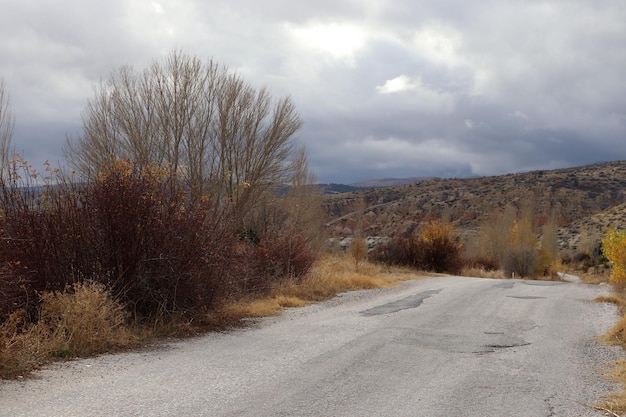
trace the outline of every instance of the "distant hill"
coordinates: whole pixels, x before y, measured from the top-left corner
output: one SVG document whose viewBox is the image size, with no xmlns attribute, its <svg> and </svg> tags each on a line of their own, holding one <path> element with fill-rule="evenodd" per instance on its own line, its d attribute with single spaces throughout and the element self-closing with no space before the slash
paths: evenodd
<svg viewBox="0 0 626 417">
<path fill-rule="evenodd" d="M 321 188 L 324 194 L 334 194 L 351 192 L 369 188 L 384 188 L 416 183 L 422 181 L 433 178 L 431 177 L 412 177 L 410 178 L 388 178 L 374 179 L 351 184 L 338 184 L 334 183 L 322 184 L 317 184 L 318 187 Z"/>
<path fill-rule="evenodd" d="M 410 233 L 423 221 L 445 218 L 453 222 L 463 237 L 469 238 L 476 235 L 482 222 L 495 212 L 501 212 L 508 204 L 520 208 L 525 205 L 533 208 L 535 225 L 539 226 L 553 214 L 559 223 L 559 239 L 563 250 L 576 251 L 582 239 L 598 241 L 609 226 L 626 227 L 626 161 L 614 161 L 564 169 L 542 170 L 524 173 L 465 179 L 425 179 L 409 184 L 383 188 L 365 188 L 345 193 L 325 196 L 324 207 L 327 214 L 327 228 L 332 236 L 352 236 L 356 227 L 361 227 L 367 236 L 392 236 Z"/>
<path fill-rule="evenodd" d="M 411 184 L 430 179 L 434 177 L 410 177 L 408 178 L 388 178 L 374 179 L 351 184 L 349 185 L 361 188 L 379 188 L 392 187 L 404 185 Z"/>
<path fill-rule="evenodd" d="M 322 190 L 324 194 L 334 194 L 350 192 L 356 191 L 362 188 L 354 185 L 338 184 L 331 183 L 329 184 L 316 184 Z"/>
</svg>

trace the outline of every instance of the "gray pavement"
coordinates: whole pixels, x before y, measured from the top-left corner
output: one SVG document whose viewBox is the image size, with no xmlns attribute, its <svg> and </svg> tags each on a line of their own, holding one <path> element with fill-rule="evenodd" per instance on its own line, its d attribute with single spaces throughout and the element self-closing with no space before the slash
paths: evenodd
<svg viewBox="0 0 626 417">
<path fill-rule="evenodd" d="M 599 400 L 614 387 L 600 378 L 597 371 L 609 361 L 623 356 L 621 348 L 602 346 L 593 339 L 616 321 L 615 307 L 589 302 L 608 288 L 571 283 L 444 277 L 415 281 L 389 289 L 347 293 L 325 303 L 288 311 L 280 317 L 265 319 L 245 329 L 174 342 L 143 351 L 111 355 L 53 365 L 37 373 L 35 379 L 0 382 L 0 416 L 426 416 L 598 416 L 602 414 L 582 404 Z"/>
</svg>

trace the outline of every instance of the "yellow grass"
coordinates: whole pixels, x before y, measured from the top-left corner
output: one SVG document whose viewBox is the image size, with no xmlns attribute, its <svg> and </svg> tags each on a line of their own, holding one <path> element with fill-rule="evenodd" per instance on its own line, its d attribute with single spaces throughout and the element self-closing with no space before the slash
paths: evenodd
<svg viewBox="0 0 626 417">
<path fill-rule="evenodd" d="M 623 312 L 626 307 L 626 299 L 623 297 L 617 294 L 611 294 L 609 295 L 602 295 L 597 297 L 593 300 L 594 302 L 603 303 L 609 303 L 614 304 Z"/>
<path fill-rule="evenodd" d="M 276 315 L 286 308 L 297 307 L 329 299 L 340 293 L 348 291 L 389 287 L 403 281 L 424 277 L 417 272 L 401 268 L 391 268 L 362 261 L 356 264 L 350 255 L 323 255 L 315 264 L 309 273 L 301 281 L 286 280 L 274 289 L 269 296 L 256 298 L 247 297 L 233 301 L 222 308 L 219 312 L 211 314 L 207 319 L 209 323 L 220 323 L 231 324 L 235 321 L 247 318 L 258 318 Z"/>
<path fill-rule="evenodd" d="M 622 413 L 626 412 L 626 360 L 618 360 L 613 363 L 610 368 L 604 371 L 603 375 L 607 380 L 621 384 L 621 391 L 609 394 L 604 402 L 595 405 L 594 407 L 618 416 Z M 626 349 L 626 298 L 623 297 L 623 290 L 617 290 L 614 294 L 596 297 L 593 301 L 598 302 L 611 303 L 617 306 L 623 315 L 612 328 L 597 339 L 601 342 L 610 345 L 620 345 Z"/>
<path fill-rule="evenodd" d="M 500 270 L 493 270 L 487 271 L 481 268 L 466 268 L 461 269 L 460 275 L 466 277 L 489 278 L 500 279 L 504 278 L 504 271 Z"/>
<path fill-rule="evenodd" d="M 580 277 L 581 283 L 588 284 L 593 284 L 595 285 L 603 283 L 609 284 L 609 274 L 605 273 L 583 272 L 579 271 L 575 271 L 571 273 Z"/>
<path fill-rule="evenodd" d="M 626 316 L 623 316 L 611 329 L 599 338 L 600 342 L 610 345 L 626 345 Z"/>
<path fill-rule="evenodd" d="M 621 359 L 612 363 L 610 368 L 607 369 L 602 372 L 603 377 L 609 381 L 621 384 L 622 388 L 621 391 L 609 394 L 604 401 L 594 405 L 594 408 L 611 413 L 610 415 L 619 416 L 626 412 L 626 360 Z"/>
<path fill-rule="evenodd" d="M 85 283 L 74 287 L 63 293 L 46 293 L 42 295 L 41 319 L 36 324 L 25 329 L 26 317 L 24 310 L 17 310 L 0 328 L 0 377 L 17 376 L 55 358 L 80 356 L 105 352 L 109 350 L 134 344 L 134 337 L 126 324 L 126 314 L 121 305 L 112 299 L 104 286 L 94 283 Z"/>
</svg>

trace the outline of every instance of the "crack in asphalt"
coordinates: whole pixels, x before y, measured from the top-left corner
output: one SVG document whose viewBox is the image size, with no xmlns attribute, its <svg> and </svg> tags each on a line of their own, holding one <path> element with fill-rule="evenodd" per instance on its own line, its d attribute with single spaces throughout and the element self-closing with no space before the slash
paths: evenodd
<svg viewBox="0 0 626 417">
<path fill-rule="evenodd" d="M 547 299 L 547 297 L 539 296 L 507 296 L 507 298 L 524 299 L 528 300 L 541 299 Z"/>
</svg>

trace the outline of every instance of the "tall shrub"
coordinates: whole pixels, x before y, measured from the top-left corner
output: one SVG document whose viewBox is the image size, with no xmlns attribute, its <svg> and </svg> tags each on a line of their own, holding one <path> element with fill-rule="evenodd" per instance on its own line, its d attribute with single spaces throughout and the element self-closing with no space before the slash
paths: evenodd
<svg viewBox="0 0 626 417">
<path fill-rule="evenodd" d="M 152 168 L 141 170 L 121 161 L 101 174 L 97 180 L 87 184 L 66 181 L 34 193 L 33 187 L 3 186 L 0 250 L 3 295 L 2 304 L 5 315 L 16 308 L 26 307 L 35 316 L 39 300 L 37 294 L 43 291 L 61 291 L 70 284 L 88 279 L 103 283 L 113 291 L 113 295 L 139 316 L 156 316 L 175 313 L 189 314 L 200 307 L 210 306 L 235 280 L 227 271 L 235 239 L 227 225 L 210 218 L 211 201 L 207 199 L 190 200 L 186 189 L 171 170 Z"/>
<path fill-rule="evenodd" d="M 423 269 L 438 272 L 458 273 L 462 267 L 461 254 L 463 245 L 453 227 L 452 224 L 439 221 L 431 221 L 413 236 L 415 252 L 413 256 L 415 265 Z"/>
<path fill-rule="evenodd" d="M 311 267 L 315 258 L 310 244 L 305 236 L 295 228 L 287 228 L 283 229 L 270 229 L 261 238 L 260 243 L 253 248 L 252 256 L 253 262 L 253 271 L 248 283 L 248 290 L 264 291 L 270 289 L 272 285 L 286 278 L 291 278 L 297 281 L 304 277 Z"/>
<path fill-rule="evenodd" d="M 522 277 L 528 277 L 534 275 L 539 264 L 539 254 L 537 248 L 538 243 L 536 235 L 533 230 L 530 220 L 524 218 L 520 220 L 515 221 L 509 233 L 509 248 L 504 257 L 503 266 L 505 273 L 509 275 L 515 274 Z"/>
<path fill-rule="evenodd" d="M 416 233 L 409 237 L 397 237 L 377 247 L 370 254 L 369 259 L 375 262 L 380 262 L 391 264 L 411 266 L 420 269 L 436 272 L 458 273 L 462 266 L 461 255 L 463 244 L 458 235 L 451 224 L 438 221 L 433 221 L 419 228 Z"/>
<path fill-rule="evenodd" d="M 611 272 L 610 279 L 613 284 L 619 284 L 623 286 L 626 281 L 626 231 L 622 230 L 618 230 L 614 228 L 610 228 L 606 233 L 602 241 L 602 251 L 604 255 L 611 263 Z"/>
</svg>

